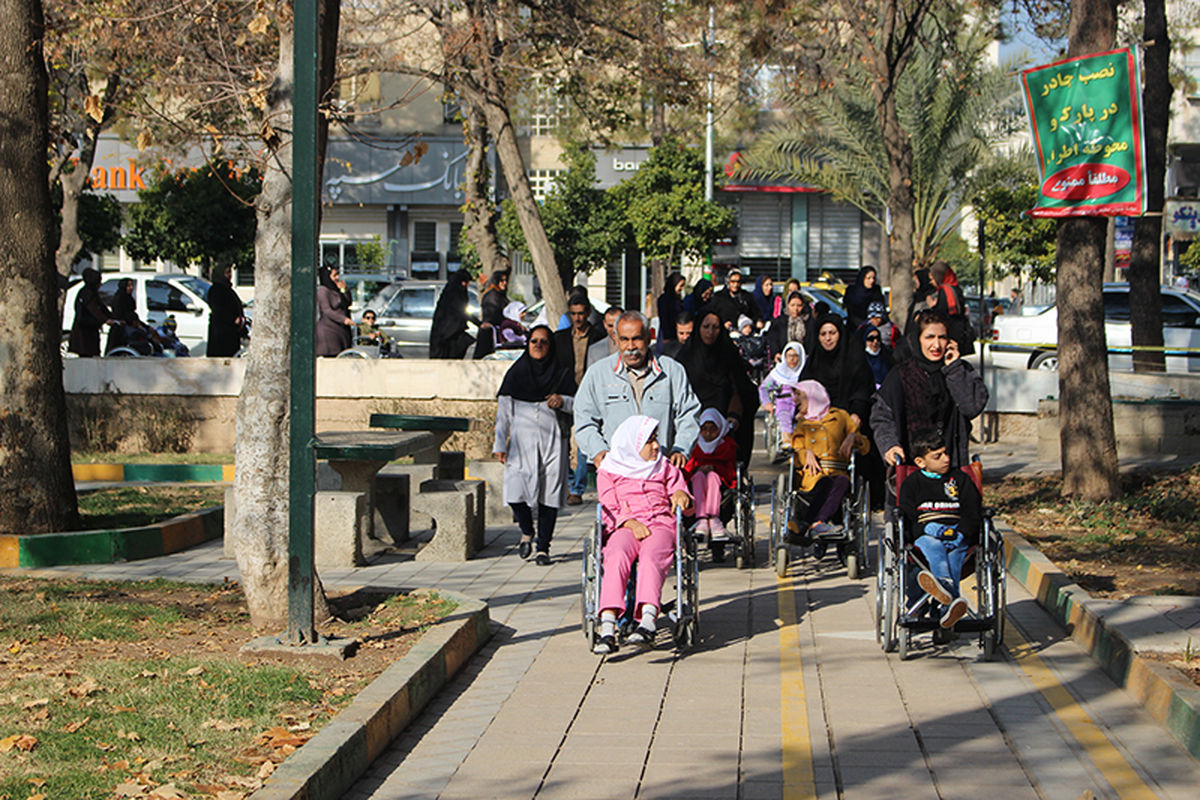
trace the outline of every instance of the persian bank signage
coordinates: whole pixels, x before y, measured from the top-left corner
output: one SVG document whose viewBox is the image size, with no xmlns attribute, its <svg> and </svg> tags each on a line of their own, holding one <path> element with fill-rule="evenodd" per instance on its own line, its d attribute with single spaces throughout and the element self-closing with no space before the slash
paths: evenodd
<svg viewBox="0 0 1200 800">
<path fill-rule="evenodd" d="M 1040 187 L 1037 205 L 1030 213 L 1041 217 L 1142 215 L 1145 204 L 1145 180 L 1138 62 L 1134 52 L 1127 48 L 1109 52 L 1067 59 L 1020 72 L 1038 162 Z"/>
<path fill-rule="evenodd" d="M 596 159 L 596 187 L 602 189 L 610 188 L 633 176 L 649 156 L 649 146 L 645 147 L 626 147 L 619 150 L 613 150 L 593 149 Z"/>
<path fill-rule="evenodd" d="M 405 158 L 412 148 L 408 144 L 394 143 L 395 146 L 365 146 L 360 142 L 330 139 L 328 143 L 322 186 L 322 201 L 336 205 L 375 204 L 462 205 L 464 196 L 461 190 L 468 151 L 461 139 L 427 139 L 428 148 L 419 159 Z"/>
</svg>

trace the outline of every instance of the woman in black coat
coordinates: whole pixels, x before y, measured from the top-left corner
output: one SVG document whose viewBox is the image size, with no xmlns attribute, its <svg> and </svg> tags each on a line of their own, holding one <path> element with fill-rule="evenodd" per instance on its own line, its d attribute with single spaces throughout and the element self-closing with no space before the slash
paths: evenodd
<svg viewBox="0 0 1200 800">
<path fill-rule="evenodd" d="M 848 411 L 861 429 L 869 417 L 871 406 L 871 396 L 874 390 L 874 379 L 860 343 L 854 336 L 847 336 L 841 318 L 831 314 L 820 318 L 816 325 L 816 342 L 811 351 L 800 376 L 802 380 L 810 379 L 819 381 L 827 390 L 832 406 Z"/>
<path fill-rule="evenodd" d="M 509 281 L 509 271 L 497 270 L 491 274 L 480 299 L 480 321 L 481 333 L 477 339 L 473 358 L 480 359 L 494 352 L 496 338 L 492 328 L 498 328 L 504 321 L 504 308 L 510 303 L 506 292 Z"/>
<path fill-rule="evenodd" d="M 315 352 L 318 357 L 335 357 L 340 353 L 353 345 L 353 322 L 349 313 L 351 298 L 345 290 L 345 284 L 340 279 L 338 267 L 321 267 L 318 272 L 320 284 L 317 289 L 316 300 L 319 315 L 315 333 Z"/>
<path fill-rule="evenodd" d="M 69 339 L 68 351 L 83 357 L 98 357 L 100 353 L 100 326 L 112 322 L 112 314 L 100 297 L 99 290 L 101 275 L 96 269 L 88 268 L 83 271 L 83 285 L 77 294 L 74 305 L 75 312 Z"/>
<path fill-rule="evenodd" d="M 685 367 L 690 384 L 702 408 L 714 408 L 737 423 L 733 436 L 738 445 L 738 459 L 744 463 L 748 463 L 753 443 L 754 418 L 760 403 L 757 390 L 749 376 L 750 368 L 722 325 L 718 314 L 709 310 L 698 317 L 695 331 L 678 353 L 677 360 Z"/>
<path fill-rule="evenodd" d="M 855 330 L 867 320 L 867 309 L 871 302 L 878 302 L 886 304 L 882 291 L 878 284 L 877 272 L 874 266 L 867 266 L 861 267 L 853 284 L 847 288 L 844 298 L 844 306 L 847 313 L 847 321 L 849 330 Z"/>
<path fill-rule="evenodd" d="M 244 307 L 241 300 L 232 287 L 232 266 L 227 266 L 213 273 L 213 282 L 208 292 L 207 299 L 210 310 L 206 355 L 210 357 L 229 357 L 236 356 L 241 347 L 241 340 L 245 327 Z"/>
<path fill-rule="evenodd" d="M 467 332 L 469 298 L 467 288 L 471 278 L 470 273 L 464 269 L 459 269 L 450 276 L 438 300 L 432 320 L 429 343 L 429 357 L 435 359 L 462 359 L 474 338 Z"/>
<path fill-rule="evenodd" d="M 666 279 L 664 292 L 657 299 L 656 307 L 659 321 L 658 338 L 660 342 L 676 340 L 677 336 L 676 325 L 679 313 L 684 310 L 683 291 L 685 280 L 680 272 L 672 272 Z"/>
</svg>

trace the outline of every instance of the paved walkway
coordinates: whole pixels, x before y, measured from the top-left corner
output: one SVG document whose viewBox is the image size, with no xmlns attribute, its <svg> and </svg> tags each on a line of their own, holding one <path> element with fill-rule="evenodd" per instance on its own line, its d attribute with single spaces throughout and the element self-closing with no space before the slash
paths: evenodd
<svg viewBox="0 0 1200 800">
<path fill-rule="evenodd" d="M 698 648 L 681 657 L 673 653 L 665 630 L 651 653 L 626 649 L 604 660 L 589 654 L 579 628 L 579 555 L 593 512 L 584 505 L 561 518 L 551 567 L 543 568 L 515 557 L 516 529 L 492 525 L 489 544 L 478 559 L 461 564 L 416 562 L 389 557 L 366 568 L 323 571 L 325 585 L 451 588 L 488 601 L 497 631 L 492 640 L 376 763 L 348 796 L 351 800 L 441 798 L 881 798 L 1081 798 L 1194 798 L 1200 785 L 1200 767 L 1123 690 L 1118 689 L 1013 580 L 1009 586 L 1010 625 L 1004 659 L 982 664 L 974 640 L 965 637 L 947 648 L 933 648 L 925 637 L 909 662 L 882 653 L 873 638 L 873 581 L 850 582 L 835 560 L 798 562 L 784 581 L 765 566 L 749 571 L 705 563 L 701 576 L 701 636 Z M 70 571 L 108 578 L 167 577 L 197 582 L 238 578 L 217 542 L 164 558 Z"/>
</svg>

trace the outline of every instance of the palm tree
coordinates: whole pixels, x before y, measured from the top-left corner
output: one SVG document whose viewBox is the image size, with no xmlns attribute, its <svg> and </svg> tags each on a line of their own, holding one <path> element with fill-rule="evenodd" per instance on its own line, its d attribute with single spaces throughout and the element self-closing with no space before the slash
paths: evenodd
<svg viewBox="0 0 1200 800">
<path fill-rule="evenodd" d="M 911 178 L 915 199 L 913 245 L 915 262 L 926 265 L 936 258 L 940 245 L 963 217 L 961 204 L 950 210 L 967 176 L 1019 122 L 1018 84 L 1007 68 L 987 66 L 985 57 L 990 40 L 985 25 L 976 25 L 953 44 L 935 35 L 941 30 L 931 23 L 927 35 L 896 87 L 897 112 L 914 148 Z M 884 216 L 889 194 L 888 163 L 878 118 L 865 73 L 853 72 L 822 92 L 792 91 L 783 102 L 791 111 L 791 120 L 768 131 L 752 148 L 740 167 L 746 177 L 809 184 L 830 192 L 834 199 L 854 204 L 879 225 L 887 228 Z"/>
</svg>

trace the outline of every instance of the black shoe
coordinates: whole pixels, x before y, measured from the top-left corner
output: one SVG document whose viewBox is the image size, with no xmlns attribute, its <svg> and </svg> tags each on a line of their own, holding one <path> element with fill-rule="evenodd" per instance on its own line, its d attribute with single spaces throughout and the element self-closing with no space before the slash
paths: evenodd
<svg viewBox="0 0 1200 800">
<path fill-rule="evenodd" d="M 723 543 L 720 544 L 714 543 L 711 546 L 712 561 L 715 563 L 723 563 L 725 560 L 725 547 Z"/>
<path fill-rule="evenodd" d="M 532 540 L 523 540 L 519 542 L 518 550 L 518 554 L 520 558 L 524 560 L 529 558 L 532 552 L 533 546 Z"/>
<path fill-rule="evenodd" d="M 605 655 L 615 653 L 618 647 L 615 637 L 611 635 L 599 637 L 593 646 L 592 652 L 597 655 Z"/>
<path fill-rule="evenodd" d="M 535 563 L 539 566 L 551 566 L 551 560 L 547 552 L 538 552 L 535 559 Z"/>
<path fill-rule="evenodd" d="M 653 646 L 656 635 L 656 630 L 641 625 L 638 626 L 626 639 L 626 643 L 648 648 Z"/>
<path fill-rule="evenodd" d="M 820 560 L 826 555 L 827 546 L 825 542 L 818 540 L 812 544 L 811 553 L 814 560 Z"/>
</svg>

